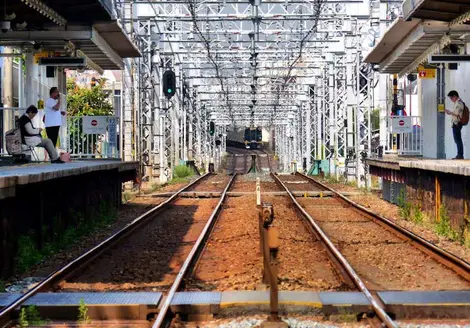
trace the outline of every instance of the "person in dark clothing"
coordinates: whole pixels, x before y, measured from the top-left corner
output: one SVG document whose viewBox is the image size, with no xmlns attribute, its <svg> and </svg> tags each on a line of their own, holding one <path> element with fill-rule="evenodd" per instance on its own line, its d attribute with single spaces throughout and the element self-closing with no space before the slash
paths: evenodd
<svg viewBox="0 0 470 328">
<path fill-rule="evenodd" d="M 64 163 L 60 158 L 51 140 L 47 138 L 42 138 L 40 134 L 42 130 L 41 128 L 35 128 L 33 125 L 32 120 L 38 112 L 38 109 L 32 105 L 27 108 L 26 113 L 20 117 L 19 121 L 19 125 L 23 144 L 34 147 L 41 147 L 45 148 L 48 153 L 52 163 L 57 163 L 59 164 Z"/>
</svg>

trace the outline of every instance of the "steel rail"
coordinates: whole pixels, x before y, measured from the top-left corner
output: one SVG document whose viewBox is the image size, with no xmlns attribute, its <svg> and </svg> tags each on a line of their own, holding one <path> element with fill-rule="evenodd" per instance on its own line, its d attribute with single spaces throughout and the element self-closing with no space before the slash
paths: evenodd
<svg viewBox="0 0 470 328">
<path fill-rule="evenodd" d="M 276 174 L 271 174 L 275 180 L 283 187 L 297 208 L 308 220 L 318 235 L 343 267 L 351 278 L 359 290 L 363 293 L 370 303 L 374 311 L 383 323 L 390 328 L 397 328 L 398 326 L 386 313 L 382 302 L 378 296 L 372 294 L 367 288 L 364 283 L 346 259 L 339 251 L 315 221 L 304 209 L 297 201 L 291 192 Z"/>
<path fill-rule="evenodd" d="M 227 195 L 227 192 L 230 188 L 237 175 L 238 174 L 234 174 L 231 178 L 224 190 L 221 196 L 219 201 L 200 234 L 196 242 L 193 246 L 185 261 L 179 271 L 172 286 L 169 291 L 154 323 L 151 328 L 157 328 L 161 327 L 164 321 L 172 301 L 176 293 L 180 286 L 182 281 L 188 270 L 190 266 L 196 258 L 196 254 L 199 252 L 200 248 L 204 246 L 203 240 L 207 237 L 211 227 L 218 216 Z"/>
<path fill-rule="evenodd" d="M 7 319 L 6 316 L 12 312 L 16 308 L 40 291 L 49 287 L 56 281 L 69 274 L 76 268 L 81 266 L 100 252 L 123 236 L 131 231 L 143 222 L 176 198 L 183 192 L 192 187 L 211 174 L 207 173 L 182 188 L 169 198 L 138 217 L 128 224 L 123 228 L 83 254 L 59 269 L 55 271 L 48 276 L 34 287 L 29 290 L 19 298 L 4 308 L 0 312 L 0 319 Z"/>
<path fill-rule="evenodd" d="M 355 202 L 328 186 L 310 177 L 300 173 L 297 174 L 331 192 L 337 197 L 348 204 L 365 213 L 372 218 L 383 227 L 401 237 L 403 237 L 412 242 L 418 248 L 455 272 L 470 282 L 470 263 L 443 249 L 433 244 L 411 231 L 380 215 L 375 213 Z"/>
</svg>

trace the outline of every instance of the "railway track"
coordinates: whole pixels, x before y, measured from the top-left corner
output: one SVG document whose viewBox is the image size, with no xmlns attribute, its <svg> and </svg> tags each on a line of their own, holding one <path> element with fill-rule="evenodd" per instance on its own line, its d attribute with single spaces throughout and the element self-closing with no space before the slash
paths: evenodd
<svg viewBox="0 0 470 328">
<path fill-rule="evenodd" d="M 180 274 L 188 269 L 189 264 L 194 258 L 213 222 L 220 210 L 226 194 L 235 176 L 231 177 L 224 177 L 225 182 L 224 186 L 220 187 L 220 179 L 215 181 L 214 176 L 206 174 L 179 190 L 173 195 L 134 220 L 129 224 L 114 234 L 85 253 L 71 261 L 59 269 L 52 273 L 34 287 L 29 290 L 11 303 L 0 310 L 0 322 L 7 322 L 16 309 L 40 292 L 44 292 L 60 290 L 65 280 L 78 276 L 86 267 L 87 271 L 92 270 L 93 263 L 100 260 L 106 253 L 125 245 L 125 241 L 146 230 L 145 228 L 166 212 L 172 209 L 172 205 L 179 200 L 179 196 L 182 192 L 189 191 L 197 191 L 202 189 L 202 191 L 223 191 L 218 203 L 210 206 L 210 212 L 199 236 L 192 247 L 175 279 L 175 283 L 181 279 Z M 170 289 L 170 295 L 174 294 L 173 285 Z M 129 258 L 129 254 L 124 254 L 124 258 Z M 115 274 L 120 271 L 112 271 L 111 274 Z"/>
<path fill-rule="evenodd" d="M 405 229 L 355 203 L 324 185 L 302 174 L 292 175 L 272 176 L 287 193 L 296 208 L 310 224 L 336 262 L 340 263 L 356 286 L 366 296 L 379 319 L 388 327 L 396 327 L 396 324 L 386 312 L 381 299 L 375 294 L 379 290 L 395 290 L 406 289 L 431 290 L 435 289 L 458 290 L 468 290 L 470 286 L 470 264 L 443 250 Z M 332 198 L 321 198 L 310 200 L 297 200 L 291 192 L 299 190 L 328 191 L 334 193 Z"/>
<path fill-rule="evenodd" d="M 162 203 L 138 218 L 131 224 L 91 250 L 52 274 L 34 288 L 1 311 L 0 320 L 40 291 L 82 291 L 137 290 L 162 292 L 165 296 L 152 313 L 153 328 L 166 326 L 173 317 L 170 313 L 173 299 L 183 291 L 190 292 L 247 290 L 256 291 L 261 280 L 261 264 L 259 256 L 257 210 L 254 196 L 249 194 L 228 198 L 228 192 L 236 182 L 240 184 L 232 189 L 241 191 L 254 190 L 254 180 L 237 180 L 242 177 L 234 173 L 232 177 L 206 175 L 180 190 Z M 407 290 L 470 290 L 467 263 L 408 232 L 354 203 L 333 190 L 304 175 L 271 175 L 273 180 L 262 182 L 263 202 L 274 203 L 275 221 L 280 230 L 279 269 L 279 291 L 345 292 L 361 291 L 368 301 L 368 309 L 373 308 L 377 318 L 388 327 L 397 326 L 379 294 L 384 291 Z M 401 247 L 407 252 L 423 252 L 429 259 L 413 255 L 412 263 L 400 253 L 394 254 L 399 257 L 390 263 L 375 262 L 378 249 L 380 257 L 389 261 L 389 251 L 384 247 Z M 210 199 L 182 198 L 185 191 L 214 193 Z M 293 196 L 297 195 L 312 192 L 320 197 L 309 198 Z M 185 218 L 198 211 L 199 219 L 188 222 Z M 154 275 L 160 266 L 170 269 L 164 274 Z M 158 284 L 146 284 L 144 280 L 150 272 L 150 281 L 159 280 Z M 206 209 L 194 211 L 194 204 L 203 204 Z M 142 285 L 128 283 L 142 278 Z M 418 288 L 405 280 L 422 284 Z M 113 281 L 104 290 L 101 284 Z M 430 269 L 435 278 L 425 275 Z M 146 258 L 138 258 L 141 253 L 147 253 Z M 172 257 L 162 258 L 164 251 Z M 428 261 L 438 263 L 429 268 Z M 275 194 L 283 189 L 286 194 Z M 174 256 L 178 261 L 169 261 Z"/>
</svg>

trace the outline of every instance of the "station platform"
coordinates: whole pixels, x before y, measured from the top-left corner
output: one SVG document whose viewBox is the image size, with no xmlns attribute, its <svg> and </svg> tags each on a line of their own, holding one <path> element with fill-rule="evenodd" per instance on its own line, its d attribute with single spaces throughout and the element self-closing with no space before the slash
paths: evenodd
<svg viewBox="0 0 470 328">
<path fill-rule="evenodd" d="M 0 219 L 3 223 L 0 227 L 0 278 L 10 276 L 14 270 L 13 259 L 18 251 L 18 240 L 23 237 L 32 242 L 40 249 L 57 238 L 68 229 L 72 229 L 82 222 L 92 220 L 103 211 L 116 211 L 122 201 L 122 183 L 137 179 L 138 162 L 124 162 L 116 160 L 84 160 L 61 164 L 38 163 L 15 166 L 1 166 L 0 171 Z"/>
<path fill-rule="evenodd" d="M 468 214 L 470 195 L 470 160 L 445 160 L 414 157 L 402 157 L 390 155 L 379 158 L 368 158 L 366 162 L 370 170 L 370 174 L 382 178 L 382 195 L 385 200 L 398 205 L 403 205 L 407 203 L 419 206 L 420 209 L 438 221 L 442 215 L 449 216 L 451 227 L 456 231 L 466 230 L 466 218 Z"/>
<path fill-rule="evenodd" d="M 463 176 L 470 176 L 470 160 L 458 160 L 436 159 L 431 159 L 419 157 L 409 157 L 385 156 L 382 158 L 370 158 L 366 160 L 369 166 L 396 170 L 405 169 L 413 169 L 458 175 Z"/>
</svg>

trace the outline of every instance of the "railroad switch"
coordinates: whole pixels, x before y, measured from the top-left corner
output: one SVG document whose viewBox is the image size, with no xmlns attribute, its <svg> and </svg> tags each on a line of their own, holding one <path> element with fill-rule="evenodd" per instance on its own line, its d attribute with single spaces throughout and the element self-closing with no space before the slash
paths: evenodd
<svg viewBox="0 0 470 328">
<path fill-rule="evenodd" d="M 263 276 L 263 283 L 269 286 L 270 294 L 270 315 L 267 320 L 261 323 L 260 328 L 284 328 L 288 327 L 287 323 L 283 322 L 279 316 L 278 293 L 278 263 L 277 255 L 279 247 L 279 231 L 278 227 L 272 226 L 274 218 L 273 204 L 263 203 L 259 210 L 260 247 L 264 265 Z"/>
</svg>

